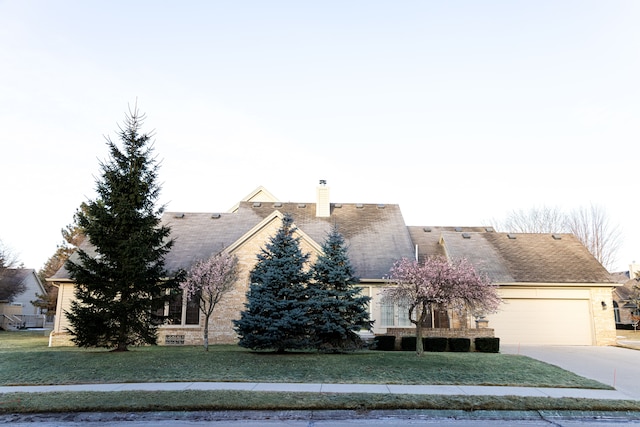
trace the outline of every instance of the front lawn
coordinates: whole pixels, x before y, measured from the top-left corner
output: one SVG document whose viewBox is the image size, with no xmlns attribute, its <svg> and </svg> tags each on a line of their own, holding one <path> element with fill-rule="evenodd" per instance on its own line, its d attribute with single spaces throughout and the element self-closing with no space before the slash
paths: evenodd
<svg viewBox="0 0 640 427">
<path fill-rule="evenodd" d="M 26 332 L 10 333 L 0 331 L 0 385 L 21 384 L 60 384 L 114 382 L 211 381 L 347 383 L 472 384 L 559 387 L 610 388 L 602 384 L 523 356 L 473 353 L 428 353 L 420 359 L 411 352 L 386 352 L 366 351 L 344 355 L 326 355 L 311 353 L 295 353 L 284 355 L 251 352 L 235 346 L 213 346 L 207 354 L 201 347 L 155 347 L 133 348 L 129 353 L 113 353 L 103 350 L 82 350 L 71 347 L 47 348 L 48 339 L 43 334 Z M 640 402 L 605 400 L 503 396 L 466 396 L 312 393 L 283 393 L 235 391 L 123 391 L 115 392 L 0 393 L 0 414 L 141 411 L 176 411 L 183 415 L 185 411 L 270 410 L 349 410 L 403 409 L 492 410 L 640 411 Z"/>
<path fill-rule="evenodd" d="M 71 347 L 47 348 L 48 339 L 44 335 L 30 332 L 0 332 L 0 385 L 55 384 L 190 381 L 274 382 L 345 383 L 492 385 L 503 385 L 536 387 L 611 388 L 600 383 L 524 356 L 482 353 L 425 353 L 423 357 L 418 357 L 412 352 L 393 352 L 367 351 L 338 355 L 296 352 L 283 355 L 250 352 L 237 346 L 212 346 L 207 353 L 200 347 L 185 346 L 175 347 L 160 346 L 132 348 L 130 352 L 116 353 L 94 349 L 88 350 Z"/>
</svg>

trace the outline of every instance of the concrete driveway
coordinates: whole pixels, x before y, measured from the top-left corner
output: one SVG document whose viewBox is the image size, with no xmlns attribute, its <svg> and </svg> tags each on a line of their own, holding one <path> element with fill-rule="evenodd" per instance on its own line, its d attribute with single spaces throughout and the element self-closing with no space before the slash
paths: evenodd
<svg viewBox="0 0 640 427">
<path fill-rule="evenodd" d="M 580 346 L 549 346 L 501 345 L 501 352 L 505 354 L 521 354 L 562 368 L 584 377 L 596 380 L 604 384 L 615 387 L 618 391 L 628 396 L 632 399 L 640 399 L 640 351 L 628 348 L 614 347 Z"/>
</svg>

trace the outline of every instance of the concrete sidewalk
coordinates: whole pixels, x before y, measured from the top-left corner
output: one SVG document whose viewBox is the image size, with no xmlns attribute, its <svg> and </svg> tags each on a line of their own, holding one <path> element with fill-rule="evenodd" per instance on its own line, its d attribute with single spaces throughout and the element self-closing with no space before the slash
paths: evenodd
<svg viewBox="0 0 640 427">
<path fill-rule="evenodd" d="M 75 392 L 86 391 L 102 392 L 125 391 L 172 391 L 195 390 L 235 390 L 273 392 L 345 393 L 411 394 L 430 395 L 508 396 L 545 397 L 560 398 L 564 397 L 577 398 L 616 400 L 640 400 L 616 390 L 605 390 L 562 388 L 542 388 L 520 387 L 486 386 L 428 385 L 355 384 L 320 384 L 298 383 L 251 383 L 229 382 L 166 382 L 164 383 L 125 383 L 103 384 L 55 385 L 35 386 L 0 386 L 0 393 L 23 392 L 50 392 L 71 391 Z"/>
</svg>

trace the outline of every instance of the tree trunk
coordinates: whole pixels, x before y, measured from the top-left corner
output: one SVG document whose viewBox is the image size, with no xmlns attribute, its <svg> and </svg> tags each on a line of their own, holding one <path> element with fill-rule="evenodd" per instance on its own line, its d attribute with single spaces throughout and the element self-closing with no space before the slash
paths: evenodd
<svg viewBox="0 0 640 427">
<path fill-rule="evenodd" d="M 203 342 L 205 351 L 208 351 L 209 349 L 208 335 L 209 315 L 205 315 L 205 321 L 203 333 Z"/>
<path fill-rule="evenodd" d="M 124 352 L 128 351 L 128 348 L 126 342 L 119 341 L 117 347 L 113 350 L 111 351 L 116 352 Z"/>
<path fill-rule="evenodd" d="M 416 352 L 417 356 L 422 356 L 424 352 L 424 349 L 422 337 L 422 323 L 423 322 L 419 321 L 416 324 Z"/>
<path fill-rule="evenodd" d="M 123 352 L 128 351 L 127 344 L 127 330 L 125 326 L 124 326 L 126 319 L 125 321 L 121 320 L 120 323 L 119 330 L 117 347 L 112 351 L 119 352 Z"/>
<path fill-rule="evenodd" d="M 424 347 L 422 337 L 422 329 L 424 322 L 426 318 L 430 313 L 430 312 L 424 303 L 421 308 L 420 314 L 416 320 L 416 352 L 417 356 L 422 356 L 424 352 Z"/>
</svg>

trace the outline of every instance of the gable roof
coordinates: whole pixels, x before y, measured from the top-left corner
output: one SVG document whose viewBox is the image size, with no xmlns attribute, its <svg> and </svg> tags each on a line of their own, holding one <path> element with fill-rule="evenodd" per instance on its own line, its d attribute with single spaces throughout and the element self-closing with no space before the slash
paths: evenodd
<svg viewBox="0 0 640 427">
<path fill-rule="evenodd" d="M 395 204 L 379 204 L 331 203 L 329 217 L 317 217 L 315 203 L 281 203 L 262 187 L 258 187 L 228 213 L 195 213 L 165 212 L 160 222 L 171 227 L 171 237 L 175 239 L 174 245 L 165 258 L 165 267 L 170 274 L 182 269 L 187 269 L 197 260 L 205 259 L 225 249 L 233 249 L 267 224 L 284 214 L 290 214 L 301 235 L 318 250 L 333 226 L 343 235 L 355 273 L 363 280 L 381 280 L 385 278 L 396 261 L 403 258 L 417 258 L 422 261 L 429 256 L 447 256 L 451 258 L 466 258 L 496 283 L 593 283 L 606 284 L 615 282 L 606 270 L 572 234 L 511 234 L 494 232 L 491 227 L 446 227 L 406 226 L 399 206 Z M 63 268 L 49 280 L 69 280 L 68 272 Z M 87 240 L 80 246 L 90 254 L 92 249 Z"/>
<path fill-rule="evenodd" d="M 413 256 L 413 244 L 398 205 L 368 204 L 350 204 L 330 203 L 331 217 L 316 217 L 316 203 L 259 203 L 241 202 L 237 213 L 249 212 L 265 219 L 275 209 L 292 215 L 295 226 L 320 245 L 324 242 L 334 223 L 343 236 L 348 249 L 348 253 L 356 274 L 362 279 L 382 279 L 387 275 L 394 262 L 401 258 Z"/>
<path fill-rule="evenodd" d="M 418 261 L 423 262 L 425 258 L 432 256 L 446 256 L 445 248 L 441 243 L 442 232 L 456 232 L 460 233 L 479 232 L 483 232 L 491 229 L 491 227 L 464 227 L 442 226 L 409 226 L 408 229 L 413 243 L 417 246 L 418 252 Z"/>
<path fill-rule="evenodd" d="M 236 245 L 246 234 L 277 213 L 282 214 L 288 213 L 292 215 L 295 225 L 303 236 L 319 249 L 335 223 L 345 240 L 350 258 L 356 275 L 363 279 L 377 280 L 385 277 L 395 261 L 404 257 L 411 257 L 413 253 L 413 245 L 398 205 L 354 204 L 331 204 L 331 217 L 316 217 L 315 203 L 294 203 L 241 201 L 233 213 L 185 213 L 167 212 L 163 214 L 161 222 L 171 227 L 171 236 L 176 242 L 165 258 L 165 267 L 170 274 L 182 269 L 188 269 L 196 260 L 205 259 L 229 247 Z M 66 269 L 62 268 L 50 280 L 64 280 L 70 277 Z M 89 253 L 91 246 L 86 242 L 80 247 Z"/>
<path fill-rule="evenodd" d="M 7 285 L 24 283 L 27 287 L 27 291 L 31 290 L 42 294 L 46 294 L 46 291 L 36 273 L 35 269 L 19 268 L 4 268 L 0 270 L 0 283 Z M 29 289 L 30 285 L 35 285 L 36 289 Z"/>
<path fill-rule="evenodd" d="M 456 231 L 446 228 L 436 228 L 437 233 L 427 233 L 420 227 L 409 227 L 415 242 L 422 242 L 425 247 L 419 249 L 421 258 L 432 255 L 445 255 L 451 258 L 466 258 L 480 271 L 486 273 L 496 283 L 585 283 L 616 284 L 609 273 L 573 234 L 503 233 L 483 230 L 479 227 L 460 228 Z"/>
<path fill-rule="evenodd" d="M 259 186 L 241 200 L 241 202 L 278 202 L 278 199 L 265 188 L 263 186 Z M 236 203 L 228 212 L 237 212 L 240 203 Z"/>
</svg>

